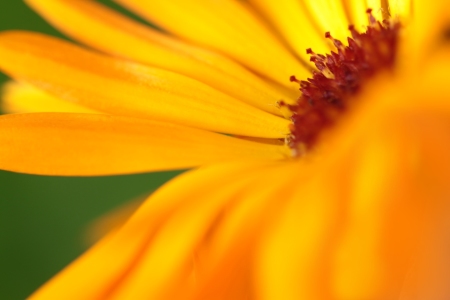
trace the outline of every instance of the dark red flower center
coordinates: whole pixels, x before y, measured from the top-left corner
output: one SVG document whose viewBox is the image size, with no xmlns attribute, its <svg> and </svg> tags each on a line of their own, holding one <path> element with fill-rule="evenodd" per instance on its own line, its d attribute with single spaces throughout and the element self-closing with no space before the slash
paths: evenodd
<svg viewBox="0 0 450 300">
<path fill-rule="evenodd" d="M 369 8 L 367 12 L 369 17 L 369 24 L 365 32 L 360 33 L 352 26 L 348 26 L 352 37 L 348 37 L 348 47 L 340 41 L 333 38 L 328 31 L 324 36 L 331 40 L 337 50 L 325 55 L 317 54 L 310 49 L 306 51 L 311 56 L 310 60 L 314 63 L 317 69 L 313 71 L 312 77 L 301 81 L 292 76 L 290 81 L 297 82 L 300 86 L 301 95 L 295 105 L 280 104 L 287 107 L 291 110 L 293 123 L 289 141 L 289 145 L 296 155 L 301 155 L 304 151 L 313 147 L 322 131 L 336 123 L 337 121 L 348 108 L 355 94 L 357 94 L 363 84 L 381 70 L 386 69 L 392 69 L 396 58 L 398 39 L 400 28 L 400 23 L 387 20 L 381 22 L 376 20 Z"/>
</svg>

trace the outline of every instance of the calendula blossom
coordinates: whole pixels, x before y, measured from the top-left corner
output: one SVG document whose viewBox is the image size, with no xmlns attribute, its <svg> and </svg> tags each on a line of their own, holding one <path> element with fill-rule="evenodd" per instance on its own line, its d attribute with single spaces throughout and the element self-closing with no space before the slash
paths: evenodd
<svg viewBox="0 0 450 300">
<path fill-rule="evenodd" d="M 275 0 L 170 0 L 115 0 L 120 4 L 163 29 L 159 31 L 125 17 L 91 0 L 26 0 L 41 16 L 81 45 L 37 33 L 16 31 L 0 33 L 0 69 L 15 80 L 4 87 L 3 107 L 10 112 L 23 112 L 0 116 L 0 169 L 34 174 L 92 176 L 193 168 L 155 191 L 123 226 L 113 231 L 32 295 L 29 299 L 255 299 L 259 300 L 300 299 L 448 299 L 450 295 L 449 278 L 450 132 L 450 6 L 446 1 L 404 0 L 381 1 L 367 0 Z"/>
</svg>

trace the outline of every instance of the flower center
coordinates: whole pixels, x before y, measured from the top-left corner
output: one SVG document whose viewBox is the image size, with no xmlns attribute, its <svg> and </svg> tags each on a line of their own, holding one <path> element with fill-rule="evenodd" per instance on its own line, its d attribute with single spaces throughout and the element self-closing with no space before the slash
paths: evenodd
<svg viewBox="0 0 450 300">
<path fill-rule="evenodd" d="M 393 22 L 386 20 L 381 22 L 376 20 L 370 8 L 367 12 L 369 17 L 369 24 L 365 33 L 359 33 L 352 25 L 348 27 L 352 37 L 348 37 L 348 46 L 344 46 L 342 42 L 334 38 L 327 32 L 324 36 L 331 40 L 337 52 L 333 51 L 326 55 L 316 54 L 311 49 L 307 49 L 307 53 L 311 56 L 310 60 L 314 63 L 317 69 L 313 71 L 312 77 L 302 82 L 292 75 L 290 80 L 300 85 L 301 95 L 296 104 L 292 105 L 281 103 L 281 105 L 288 107 L 292 113 L 292 120 L 291 135 L 288 143 L 296 156 L 300 155 L 313 146 L 316 142 L 320 133 L 334 124 L 348 108 L 354 95 L 357 94 L 363 84 L 381 70 L 392 69 L 395 61 L 400 25 L 397 21 Z"/>
</svg>

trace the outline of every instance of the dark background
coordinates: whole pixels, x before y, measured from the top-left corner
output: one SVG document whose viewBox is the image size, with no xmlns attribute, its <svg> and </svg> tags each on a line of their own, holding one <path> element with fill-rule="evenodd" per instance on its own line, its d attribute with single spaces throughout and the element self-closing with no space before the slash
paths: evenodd
<svg viewBox="0 0 450 300">
<path fill-rule="evenodd" d="M 23 299 L 84 251 L 87 246 L 83 239 L 89 224 L 109 211 L 134 198 L 150 192 L 178 173 L 169 172 L 124 176 L 86 178 L 34 176 L 0 171 L 0 299 L 12 300 Z M 43 32 L 54 35 L 62 36 L 19 0 L 0 0 L 0 30 L 23 29 Z M 0 73 L 0 85 L 8 78 Z M 98 1 L 109 5 L 119 9 L 108 1 Z"/>
</svg>

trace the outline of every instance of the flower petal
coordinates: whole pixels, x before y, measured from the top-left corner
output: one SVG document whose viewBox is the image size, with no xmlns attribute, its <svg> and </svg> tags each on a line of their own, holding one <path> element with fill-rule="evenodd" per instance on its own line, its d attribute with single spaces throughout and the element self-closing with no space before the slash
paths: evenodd
<svg viewBox="0 0 450 300">
<path fill-rule="evenodd" d="M 435 51 L 433 56 L 421 70 L 421 73 L 415 75 L 412 80 L 416 80 L 418 83 L 417 88 L 420 92 L 414 91 L 416 97 L 412 97 L 411 101 L 404 101 L 403 106 L 407 108 L 412 104 L 417 105 L 419 109 L 422 108 L 433 107 L 440 111 L 450 111 L 450 86 L 448 83 L 448 71 L 450 68 L 450 44 L 446 47 L 442 47 L 438 50 Z"/>
<path fill-rule="evenodd" d="M 226 54 L 260 74 L 284 86 L 296 87 L 288 81 L 290 76 L 295 74 L 302 78 L 309 76 L 309 72 L 280 42 L 249 8 L 244 2 L 235 0 L 219 1 L 197 0 L 188 1 L 180 0 L 167 1 L 161 0 L 115 0 L 120 3 L 167 30 L 183 38 L 214 49 Z"/>
<path fill-rule="evenodd" d="M 346 43 L 346 38 L 350 35 L 348 30 L 349 20 L 348 20 L 341 0 L 304 0 L 305 6 L 311 17 L 315 22 L 321 30 L 322 34 L 326 32 L 331 32 L 332 36 Z M 360 12 L 364 14 L 364 11 Z"/>
<path fill-rule="evenodd" d="M 229 195 L 238 192 L 242 185 L 240 181 L 247 182 L 247 177 L 253 177 L 267 168 L 267 164 L 242 163 L 244 164 L 226 164 L 201 169 L 181 175 L 153 194 L 126 224 L 116 233 L 104 239 L 39 290 L 30 299 L 34 300 L 58 298 L 62 293 L 66 299 L 120 299 L 124 292 L 128 299 L 163 299 L 162 294 L 175 291 L 170 283 L 174 279 L 181 278 L 192 271 L 192 250 L 214 221 L 218 213 L 229 200 Z M 148 263 L 152 263 L 150 268 L 141 268 Z"/>
<path fill-rule="evenodd" d="M 366 0 L 367 7 L 371 9 L 372 9 L 372 14 L 379 20 L 385 19 L 384 18 L 386 15 L 387 17 L 388 11 L 386 5 L 388 1 L 384 0 Z"/>
<path fill-rule="evenodd" d="M 367 102 L 341 122 L 342 126 L 327 137 L 322 154 L 305 177 L 299 177 L 298 191 L 293 197 L 286 199 L 286 206 L 261 248 L 260 264 L 260 282 L 262 299 L 398 299 L 402 289 L 415 295 L 403 299 L 417 299 L 417 293 L 424 295 L 423 299 L 447 299 L 449 294 L 448 283 L 440 277 L 448 272 L 448 229 L 448 220 L 450 192 L 450 162 L 447 158 L 450 147 L 450 88 L 443 75 L 450 62 L 440 58 L 441 73 L 434 68 L 420 74 L 421 83 L 413 76 L 414 81 L 403 82 L 386 76 L 385 81 L 372 86 L 359 96 Z M 417 273 L 419 280 L 404 280 L 411 271 Z M 439 76 L 441 80 L 436 83 L 434 79 Z M 428 79 L 429 72 L 435 75 Z M 443 85 L 440 89 L 434 89 L 438 85 Z"/>
<path fill-rule="evenodd" d="M 414 14 L 414 21 L 409 32 L 409 39 L 405 42 L 405 46 L 414 54 L 412 63 L 421 70 L 424 62 L 433 57 L 434 51 L 438 50 L 441 46 L 449 44 L 450 18 L 450 7 L 447 0 L 442 0 L 429 1 L 423 0 L 415 0 L 412 4 L 412 10 Z"/>
<path fill-rule="evenodd" d="M 102 51 L 179 73 L 203 82 L 240 100 L 272 113 L 281 115 L 280 111 L 275 105 L 277 101 L 286 98 L 296 99 L 296 97 L 284 91 L 280 88 L 277 90 L 266 84 L 256 76 L 238 64 L 220 55 L 210 51 L 192 46 L 176 40 L 155 30 L 131 20 L 98 3 L 91 1 L 67 0 L 27 0 L 29 4 L 56 27 L 77 40 Z"/>
<path fill-rule="evenodd" d="M 350 20 L 350 24 L 354 25 L 357 30 L 362 31 L 364 30 L 368 23 L 368 17 L 366 13 L 367 9 L 367 6 L 365 1 L 357 0 L 346 0 L 348 1 L 343 1 L 343 5 L 345 6 L 347 12 L 348 12 Z"/>
<path fill-rule="evenodd" d="M 254 166 L 253 170 L 241 172 L 236 172 L 234 177 L 223 178 L 225 177 L 216 178 L 222 185 L 213 189 L 202 189 L 203 183 L 197 184 L 197 188 L 202 190 L 201 196 L 185 198 L 190 200 L 177 206 L 171 216 L 162 222 L 150 245 L 142 256 L 139 262 L 115 290 L 112 299 L 173 299 L 188 298 L 187 291 L 197 288 L 200 281 L 209 280 L 208 275 L 203 274 L 202 265 L 212 263 L 199 252 L 199 248 L 204 244 L 209 249 L 215 241 L 211 238 L 221 219 L 227 219 L 230 210 L 234 209 L 237 202 L 252 201 L 251 197 L 244 197 L 245 191 L 255 189 L 254 183 L 259 181 L 272 171 L 281 169 L 276 166 L 263 166 Z M 239 285 L 239 279 L 237 287 L 230 286 L 213 299 L 238 299 L 242 298 L 227 297 L 227 295 L 240 295 L 248 289 Z M 238 252 L 248 252 L 240 245 L 236 244 Z M 168 201 L 161 199 L 153 199 L 149 201 Z M 212 299 L 206 295 L 202 299 Z M 216 295 L 211 287 L 212 296 Z M 272 180 L 276 177 L 272 172 Z M 218 241 L 223 237 L 217 236 Z M 220 278 L 224 280 L 231 278 Z M 219 282 L 214 283 L 220 286 Z M 177 289 L 172 288 L 177 285 Z"/>
<path fill-rule="evenodd" d="M 318 31 L 309 14 L 309 13 L 301 2 L 296 0 L 280 0 L 276 1 L 270 0 L 250 0 L 250 3 L 263 13 L 277 29 L 287 41 L 299 57 L 301 57 L 305 62 L 309 62 L 310 56 L 306 53 L 306 49 L 311 48 L 317 53 L 328 53 L 330 49 L 323 37 L 324 32 Z M 304 77 L 300 76 L 304 74 L 295 74 L 300 78 L 310 77 L 309 74 Z"/>
<path fill-rule="evenodd" d="M 99 114 L 100 112 L 78 105 L 74 103 L 62 100 L 38 89 L 28 84 L 12 81 L 5 83 L 2 89 L 1 108 L 3 112 L 8 113 L 46 112 L 62 112 L 85 113 L 94 113 Z"/>
<path fill-rule="evenodd" d="M 257 255 L 258 259 L 256 263 L 259 267 L 257 275 L 260 299 L 269 300 L 282 299 L 286 300 L 305 299 L 333 299 L 327 286 L 328 281 L 324 272 L 328 266 L 328 258 L 323 256 L 330 248 L 329 239 L 336 235 L 335 228 L 339 228 L 339 223 L 335 221 L 340 210 L 339 193 L 343 190 L 336 190 L 335 186 L 339 184 L 339 179 L 335 182 L 323 181 L 309 178 L 318 171 L 313 169 L 307 176 L 299 178 L 300 183 L 295 192 L 291 196 L 284 199 L 283 208 L 278 217 L 278 222 L 273 223 L 260 246 L 260 251 Z"/>
<path fill-rule="evenodd" d="M 135 117 L 156 119 L 226 133 L 266 137 L 284 137 L 288 132 L 289 121 L 262 111 L 228 96 L 200 82 L 178 74 L 163 70 L 144 66 L 116 59 L 91 52 L 54 38 L 39 34 L 24 32 L 7 32 L 0 35 L 0 69 L 19 80 L 23 80 L 39 87 L 63 99 L 108 113 Z"/>
<path fill-rule="evenodd" d="M 186 297 L 186 288 L 181 288 L 175 299 L 215 299 L 219 300 L 232 299 L 260 299 L 259 294 L 261 287 L 255 284 L 255 277 L 259 277 L 260 270 L 255 258 L 256 254 L 261 246 L 261 242 L 271 230 L 271 225 L 278 216 L 278 212 L 284 208 L 284 200 L 290 196 L 298 184 L 298 175 L 305 171 L 298 164 L 291 161 L 284 164 L 280 164 L 264 171 L 257 177 L 248 182 L 244 188 L 228 203 L 225 214 L 215 223 L 214 227 L 209 233 L 208 237 L 197 250 L 197 261 L 196 284 L 191 295 Z M 284 174 L 280 180 L 279 174 Z"/>
<path fill-rule="evenodd" d="M 438 227 L 435 222 L 443 217 L 448 220 L 450 164 L 445 157 L 450 150 L 450 110 L 442 111 L 431 108 L 418 111 L 415 106 L 411 111 L 407 109 L 382 112 L 354 145 L 357 149 L 354 171 L 348 186 L 353 186 L 349 204 L 347 225 L 336 253 L 334 281 L 336 290 L 342 299 L 387 299 L 402 292 L 414 293 L 416 297 L 410 296 L 401 299 L 415 299 L 418 294 L 425 299 L 448 299 L 448 285 L 440 280 L 438 267 L 430 265 L 430 261 L 440 261 L 439 266 L 448 266 L 448 255 L 440 253 L 440 248 L 429 241 L 436 237 L 443 238 L 448 246 L 448 227 Z M 407 282 L 405 277 L 414 271 L 427 277 Z M 435 295 L 438 290 L 447 290 L 447 294 Z M 440 256 L 437 260 L 434 256 L 437 252 Z M 430 257 L 429 251 L 434 252 Z M 394 96 L 391 100 L 399 98 Z M 415 96 L 411 95 L 408 100 Z"/>
<path fill-rule="evenodd" d="M 128 200 L 123 204 L 109 211 L 97 218 L 88 225 L 84 231 L 82 238 L 85 245 L 88 246 L 92 246 L 106 236 L 120 229 L 137 210 L 142 204 L 149 196 L 148 195 L 145 197 L 140 197 Z"/>
<path fill-rule="evenodd" d="M 0 116 L 0 169 L 26 173 L 53 175 L 99 175 L 135 173 L 160 170 L 181 169 L 216 162 L 234 160 L 270 160 L 283 158 L 283 147 L 251 142 L 205 131 L 153 121 L 106 115 L 53 113 L 38 113 L 34 114 L 19 114 Z"/>
<path fill-rule="evenodd" d="M 389 13 L 392 18 L 401 20 L 403 22 L 408 21 L 412 16 L 412 0 L 390 0 L 388 1 L 389 9 Z"/>
</svg>

